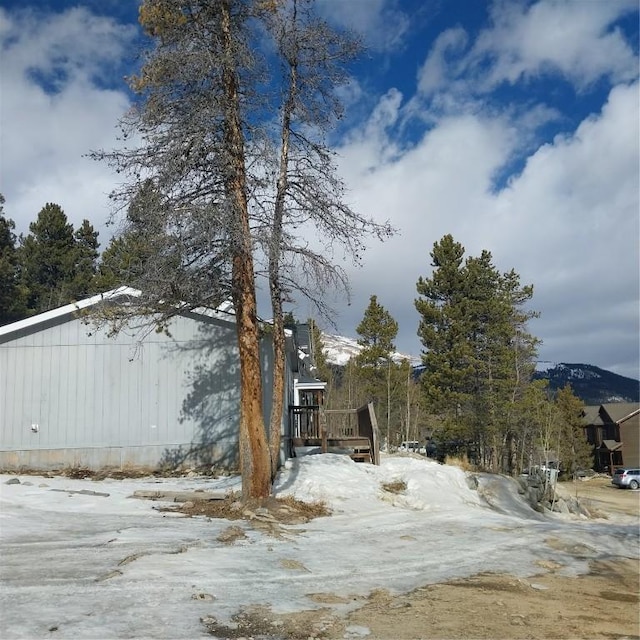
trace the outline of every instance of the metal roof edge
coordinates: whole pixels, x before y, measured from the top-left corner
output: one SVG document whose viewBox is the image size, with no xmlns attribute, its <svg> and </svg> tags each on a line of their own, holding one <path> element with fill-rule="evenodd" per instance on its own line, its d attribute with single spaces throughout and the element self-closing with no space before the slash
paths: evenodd
<svg viewBox="0 0 640 640">
<path fill-rule="evenodd" d="M 37 330 L 37 326 L 53 323 L 57 320 L 62 323 L 67 315 L 70 319 L 78 312 L 106 301 L 113 300 L 126 296 L 138 298 L 142 295 L 141 291 L 128 286 L 122 286 L 115 289 L 86 298 L 0 327 L 0 342 L 5 342 L 7 337 L 15 333 L 23 332 L 30 329 Z M 178 313 L 191 314 L 205 318 L 213 318 L 224 322 L 235 323 L 235 314 L 232 301 L 226 301 L 215 309 L 200 307 L 192 309 L 179 310 Z"/>
<path fill-rule="evenodd" d="M 116 299 L 124 295 L 139 297 L 141 292 L 130 287 L 123 286 L 106 292 L 44 312 L 0 327 L 0 337 L 7 336 L 20 331 L 38 326 L 66 316 L 71 316 L 81 310 L 86 309 L 106 300 Z"/>
</svg>

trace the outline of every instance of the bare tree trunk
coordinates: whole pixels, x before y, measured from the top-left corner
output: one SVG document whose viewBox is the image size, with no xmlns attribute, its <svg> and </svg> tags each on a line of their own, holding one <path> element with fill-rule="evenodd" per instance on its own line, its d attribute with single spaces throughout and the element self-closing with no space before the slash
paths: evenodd
<svg viewBox="0 0 640 640">
<path fill-rule="evenodd" d="M 269 278 L 270 292 L 273 315 L 273 340 L 274 358 L 272 404 L 270 422 L 269 443 L 271 462 L 271 474 L 273 480 L 277 471 L 280 455 L 281 427 L 284 405 L 285 344 L 282 301 L 283 295 L 280 278 L 281 243 L 285 208 L 285 197 L 288 187 L 290 134 L 291 130 L 291 120 L 297 92 L 297 51 L 289 59 L 289 79 L 287 97 L 284 105 L 282 118 L 280 158 L 269 255 Z M 297 1 L 293 0 L 292 28 L 296 29 Z"/>
<path fill-rule="evenodd" d="M 220 5 L 223 47 L 226 54 L 223 64 L 222 80 L 227 104 L 224 117 L 225 143 L 230 159 L 230 167 L 225 186 L 234 210 L 234 221 L 232 270 L 233 300 L 235 309 L 240 365 L 240 415 L 239 446 L 243 499 L 262 498 L 269 496 L 271 485 L 269 455 L 264 425 L 262 402 L 262 382 L 260 360 L 259 334 L 249 216 L 246 195 L 246 176 L 243 133 L 241 125 L 237 78 L 232 63 L 233 40 L 229 0 L 221 0 Z"/>
</svg>

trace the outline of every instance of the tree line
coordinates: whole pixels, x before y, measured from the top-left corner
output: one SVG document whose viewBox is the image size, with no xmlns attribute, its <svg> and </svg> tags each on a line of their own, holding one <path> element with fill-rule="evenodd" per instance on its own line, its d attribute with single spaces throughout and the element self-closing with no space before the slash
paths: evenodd
<svg viewBox="0 0 640 640">
<path fill-rule="evenodd" d="M 14 322 L 129 283 L 129 278 L 142 267 L 147 249 L 132 235 L 114 236 L 101 254 L 98 233 L 87 218 L 75 229 L 60 205 L 46 202 L 31 224 L 27 234 L 16 235 L 14 221 L 4 213 L 5 198 L 0 194 L 0 325 Z"/>
<path fill-rule="evenodd" d="M 398 323 L 373 294 L 356 330 L 361 351 L 343 367 L 330 367 L 323 352 L 322 334 L 316 326 L 314 331 L 319 376 L 329 381 L 327 400 L 329 408 L 355 407 L 372 399 L 375 403 L 382 440 L 391 448 L 405 441 L 418 441 L 431 455 L 468 457 L 477 467 L 491 471 L 515 474 L 532 465 L 557 462 L 566 474 L 592 466 L 591 451 L 586 441 L 581 420 L 583 404 L 567 386 L 554 395 L 550 393 L 545 381 L 533 381 L 539 340 L 529 332 L 528 321 L 538 315 L 527 307 L 534 293 L 532 285 L 521 285 L 519 275 L 513 270 L 502 273 L 494 266 L 490 252 L 484 250 L 478 257 L 466 256 L 464 247 L 449 234 L 433 245 L 430 276 L 417 279 L 414 305 L 418 315 L 418 335 L 422 344 L 422 366 L 415 369 L 408 360 L 394 359 Z"/>
<path fill-rule="evenodd" d="M 533 286 L 521 286 L 517 272 L 500 273 L 493 264 L 491 254 L 485 250 L 478 258 L 465 256 L 464 247 L 448 235 L 433 245 L 430 277 L 417 279 L 415 307 L 419 317 L 418 332 L 423 347 L 422 366 L 416 370 L 407 359 L 394 359 L 398 323 L 373 294 L 356 330 L 361 351 L 343 367 L 333 367 L 327 362 L 318 325 L 311 319 L 318 377 L 328 382 L 327 408 L 356 407 L 372 399 L 375 404 L 383 441 L 394 447 L 405 441 L 419 441 L 423 446 L 430 444 L 433 455 L 467 455 L 481 468 L 515 474 L 535 461 L 542 462 L 546 451 L 559 456 L 563 469 L 569 471 L 590 466 L 590 451 L 584 440 L 581 421 L 582 403 L 567 387 L 553 396 L 542 381 L 532 381 L 539 340 L 528 331 L 528 321 L 538 314 L 526 308 L 533 295 Z M 86 218 L 75 230 L 58 204 L 46 203 L 25 235 L 16 236 L 14 222 L 3 213 L 4 198 L 0 195 L 0 324 L 6 324 L 135 281 L 145 267 L 151 249 L 144 238 L 132 231 L 114 236 L 100 256 L 98 234 Z"/>
</svg>

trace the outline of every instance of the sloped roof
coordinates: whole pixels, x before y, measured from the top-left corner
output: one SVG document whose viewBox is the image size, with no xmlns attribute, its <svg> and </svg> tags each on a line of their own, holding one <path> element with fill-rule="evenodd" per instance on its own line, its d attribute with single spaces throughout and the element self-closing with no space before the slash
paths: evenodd
<svg viewBox="0 0 640 640">
<path fill-rule="evenodd" d="M 608 404 L 603 404 L 601 407 L 612 423 L 619 423 L 640 412 L 640 403 L 610 403 Z"/>
<path fill-rule="evenodd" d="M 600 416 L 600 405 L 590 405 L 584 407 L 584 411 L 583 422 L 586 425 L 590 425 L 601 426 L 604 424 Z"/>
<path fill-rule="evenodd" d="M 613 440 L 604 440 L 600 446 L 601 449 L 605 449 L 611 451 L 616 451 L 622 447 L 623 443 Z"/>
<path fill-rule="evenodd" d="M 85 310 L 104 302 L 130 298 L 137 298 L 141 296 L 141 291 L 125 286 L 96 295 L 13 323 L 0 327 L 0 343 L 8 341 L 17 335 L 22 335 L 34 332 L 46 327 L 63 323 L 75 317 L 78 312 Z M 230 302 L 225 302 L 216 309 L 199 308 L 185 311 L 203 317 L 214 318 L 228 322 L 234 322 L 233 308 Z"/>
</svg>

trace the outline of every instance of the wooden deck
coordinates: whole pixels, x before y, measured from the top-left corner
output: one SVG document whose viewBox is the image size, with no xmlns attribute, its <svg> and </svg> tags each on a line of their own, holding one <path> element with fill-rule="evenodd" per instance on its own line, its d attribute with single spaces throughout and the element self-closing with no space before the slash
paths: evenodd
<svg viewBox="0 0 640 640">
<path fill-rule="evenodd" d="M 324 410 L 318 406 L 290 406 L 293 427 L 292 442 L 293 447 L 320 447 L 323 453 L 340 453 L 349 455 L 354 461 L 379 464 L 379 445 L 375 415 L 372 404 L 357 409 L 349 410 Z"/>
</svg>

